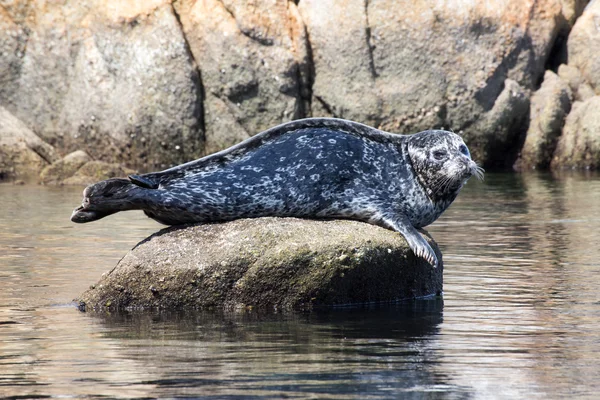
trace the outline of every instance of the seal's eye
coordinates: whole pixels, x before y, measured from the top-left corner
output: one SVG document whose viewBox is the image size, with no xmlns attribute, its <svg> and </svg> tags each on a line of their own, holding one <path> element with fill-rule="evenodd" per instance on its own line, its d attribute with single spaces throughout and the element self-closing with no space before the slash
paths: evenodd
<svg viewBox="0 0 600 400">
<path fill-rule="evenodd" d="M 435 150 L 437 151 L 433 151 L 433 158 L 438 161 L 440 161 L 446 158 L 447 156 L 447 152 L 443 150 Z"/>
<path fill-rule="evenodd" d="M 464 155 L 470 157 L 470 153 L 466 145 L 463 144 L 459 146 L 459 151 Z"/>
</svg>

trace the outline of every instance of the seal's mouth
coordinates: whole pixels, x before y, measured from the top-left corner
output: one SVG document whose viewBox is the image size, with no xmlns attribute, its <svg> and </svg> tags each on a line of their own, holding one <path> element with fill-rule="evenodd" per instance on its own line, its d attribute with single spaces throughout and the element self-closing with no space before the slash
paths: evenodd
<svg viewBox="0 0 600 400">
<path fill-rule="evenodd" d="M 91 209 L 89 207 L 94 208 L 91 203 L 90 198 L 91 187 L 87 187 L 83 193 L 83 199 L 81 205 L 73 210 L 71 217 L 71 221 L 77 223 L 84 223 L 93 221 L 102 218 L 107 215 L 109 215 L 112 213 L 108 213 Z"/>
<path fill-rule="evenodd" d="M 460 187 L 466 184 L 471 177 L 475 177 L 478 181 L 483 181 L 484 175 L 484 168 L 479 167 L 476 163 L 472 162 L 465 168 L 463 168 L 462 173 L 458 178 L 457 176 L 456 181 L 460 183 Z"/>
<path fill-rule="evenodd" d="M 97 220 L 103 218 L 116 212 L 117 211 L 100 211 L 90 210 L 86 209 L 84 205 L 81 205 L 74 210 L 70 218 L 72 222 L 77 223 L 85 223 Z"/>
<path fill-rule="evenodd" d="M 74 210 L 70 218 L 72 222 L 79 223 L 83 223 L 92 221 L 96 219 L 96 212 L 94 211 L 86 210 L 83 204 L 75 209 Z"/>
</svg>

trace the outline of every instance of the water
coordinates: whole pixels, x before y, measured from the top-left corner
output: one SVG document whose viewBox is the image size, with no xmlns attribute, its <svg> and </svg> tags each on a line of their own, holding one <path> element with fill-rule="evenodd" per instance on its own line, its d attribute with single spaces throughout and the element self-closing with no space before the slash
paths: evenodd
<svg viewBox="0 0 600 400">
<path fill-rule="evenodd" d="M 161 227 L 139 213 L 119 214 L 88 225 L 71 225 L 68 215 L 80 200 L 81 188 L 0 185 L 0 396 L 11 398 L 177 398 L 237 399 L 242 398 L 320 398 L 351 399 L 420 398 L 460 399 L 517 398 L 597 398 L 600 386 L 600 176 L 568 175 L 564 176 L 487 174 L 485 183 L 470 182 L 453 206 L 429 229 L 443 251 L 445 267 L 444 299 L 410 302 L 396 306 L 343 309 L 292 315 L 181 313 L 95 315 L 78 312 L 70 301 L 112 268 L 123 254 L 140 240 Z"/>
</svg>

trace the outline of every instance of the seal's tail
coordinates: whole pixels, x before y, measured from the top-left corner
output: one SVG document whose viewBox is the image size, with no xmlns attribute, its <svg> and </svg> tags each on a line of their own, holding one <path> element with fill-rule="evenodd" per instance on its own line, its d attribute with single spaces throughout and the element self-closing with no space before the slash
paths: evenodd
<svg viewBox="0 0 600 400">
<path fill-rule="evenodd" d="M 71 217 L 71 222 L 82 223 L 91 222 L 115 213 L 121 211 L 137 209 L 141 208 L 141 204 L 138 200 L 142 190 L 153 189 L 157 187 L 155 184 L 142 177 L 131 175 L 129 179 L 117 178 L 109 179 L 86 187 L 83 193 L 84 198 L 81 206 L 74 210 Z"/>
</svg>

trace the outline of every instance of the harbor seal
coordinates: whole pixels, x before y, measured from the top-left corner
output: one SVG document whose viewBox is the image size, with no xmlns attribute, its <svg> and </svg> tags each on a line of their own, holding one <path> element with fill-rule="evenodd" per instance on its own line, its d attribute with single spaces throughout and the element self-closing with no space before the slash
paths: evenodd
<svg viewBox="0 0 600 400">
<path fill-rule="evenodd" d="M 483 170 L 471 159 L 469 151 L 460 136 L 444 130 L 430 130 L 410 135 L 393 134 L 351 121 L 328 118 L 310 118 L 290 122 L 269 129 L 223 151 L 159 172 L 106 180 L 86 187 L 82 205 L 73 211 L 71 221 L 79 223 L 90 222 L 121 211 L 141 209 L 151 218 L 168 225 L 202 222 L 209 222 L 268 216 L 311 218 L 340 218 L 360 220 L 396 231 L 404 236 L 413 252 L 436 267 L 438 260 L 433 250 L 417 230 L 434 222 L 453 201 L 466 181 L 473 175 L 481 177 Z"/>
</svg>

